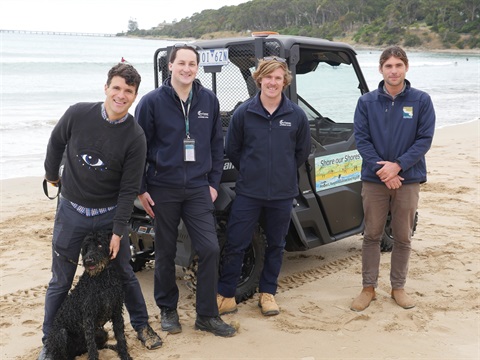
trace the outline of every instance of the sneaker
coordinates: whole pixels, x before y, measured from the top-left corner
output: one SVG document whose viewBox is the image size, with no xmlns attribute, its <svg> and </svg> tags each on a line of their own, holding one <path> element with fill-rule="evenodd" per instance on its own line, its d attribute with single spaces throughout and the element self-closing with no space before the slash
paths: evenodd
<svg viewBox="0 0 480 360">
<path fill-rule="evenodd" d="M 176 334 L 181 332 L 182 330 L 181 323 L 180 325 L 178 313 L 176 309 L 172 309 L 167 307 L 161 307 L 161 327 L 163 331 L 166 331 L 170 334 Z"/>
<path fill-rule="evenodd" d="M 274 295 L 267 293 L 260 293 L 260 295 L 258 305 L 261 309 L 262 314 L 265 316 L 269 316 L 278 315 L 280 312 L 279 307 L 276 302 L 274 296 Z"/>
<path fill-rule="evenodd" d="M 219 315 L 229 314 L 238 312 L 236 301 L 234 297 L 228 298 L 223 296 L 219 294 L 217 294 L 217 304 L 219 312 Z"/>
<path fill-rule="evenodd" d="M 48 354 L 46 349 L 45 346 L 44 346 L 38 356 L 37 360 L 53 360 L 53 358 Z"/>
<path fill-rule="evenodd" d="M 219 316 L 213 317 L 203 316 L 197 315 L 195 323 L 195 329 L 210 332 L 217 336 L 230 337 L 234 336 L 236 332 L 235 328 L 225 323 Z"/>
<path fill-rule="evenodd" d="M 152 350 L 161 347 L 163 343 L 161 339 L 157 334 L 151 327 L 149 324 L 148 324 L 138 330 L 137 333 L 137 337 L 148 350 Z"/>
</svg>

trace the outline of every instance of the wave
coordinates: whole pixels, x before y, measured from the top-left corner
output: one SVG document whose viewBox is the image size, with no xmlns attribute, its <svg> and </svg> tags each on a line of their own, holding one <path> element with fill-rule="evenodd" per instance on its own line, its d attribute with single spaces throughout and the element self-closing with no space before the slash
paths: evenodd
<svg viewBox="0 0 480 360">
<path fill-rule="evenodd" d="M 458 65 L 458 61 L 443 61 L 439 62 L 435 61 L 411 61 L 410 59 L 409 63 L 409 67 L 411 68 L 428 67 L 449 67 Z M 378 68 L 379 65 L 378 62 L 361 62 L 360 60 L 360 64 L 362 68 Z"/>
<path fill-rule="evenodd" d="M 35 58 L 29 59 L 21 58 L 7 58 L 3 57 L 0 61 L 0 64 L 5 65 L 17 65 L 19 66 L 40 64 L 44 65 L 55 64 L 61 64 L 65 66 L 80 66 L 85 64 L 102 65 L 112 66 L 116 62 L 111 59 L 96 60 L 98 59 L 87 59 L 79 61 L 73 61 L 69 58 L 55 58 L 41 59 Z M 137 59 L 132 59 L 128 62 L 134 66 L 143 65 L 151 65 L 153 61 L 145 61 L 148 59 L 135 60 Z"/>
<path fill-rule="evenodd" d="M 37 119 L 29 121 L 21 122 L 8 122 L 2 121 L 0 124 L 0 130 L 2 133 L 11 131 L 15 131 L 19 130 L 24 131 L 34 130 L 47 128 L 51 129 L 55 126 L 59 119 L 43 120 L 35 120 Z"/>
<path fill-rule="evenodd" d="M 449 127 L 452 127 L 460 125 L 467 124 L 474 122 L 480 121 L 480 117 L 478 117 L 471 120 L 455 123 L 451 123 L 438 126 L 436 126 L 436 129 L 441 129 Z"/>
</svg>

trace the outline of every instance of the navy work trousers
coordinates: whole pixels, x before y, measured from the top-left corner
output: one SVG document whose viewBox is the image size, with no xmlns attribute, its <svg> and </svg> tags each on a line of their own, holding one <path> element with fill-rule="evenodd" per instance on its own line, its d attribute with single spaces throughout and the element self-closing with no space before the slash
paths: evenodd
<svg viewBox="0 0 480 360">
<path fill-rule="evenodd" d="M 148 191 L 155 204 L 153 208 L 155 215 L 155 272 L 154 295 L 158 308 L 165 307 L 176 310 L 179 297 L 179 290 L 176 283 L 175 269 L 175 261 L 177 245 L 178 227 L 182 218 L 188 232 L 194 250 L 198 257 L 197 283 L 196 294 L 196 313 L 202 316 L 218 317 L 218 310 L 216 301 L 219 255 L 220 251 L 216 229 L 213 203 L 211 198 L 209 186 L 204 186 L 196 188 L 165 188 L 149 186 Z"/>
<path fill-rule="evenodd" d="M 281 269 L 285 244 L 285 238 L 290 224 L 293 199 L 271 200 L 263 200 L 237 195 L 233 202 L 227 229 L 227 241 L 223 255 L 218 288 L 219 294 L 225 297 L 234 297 L 238 281 L 240 276 L 245 252 L 252 240 L 255 228 L 262 212 L 265 217 L 265 232 L 267 244 L 264 260 L 264 264 L 259 283 L 259 291 L 275 295 L 277 288 L 277 281 Z"/>
</svg>

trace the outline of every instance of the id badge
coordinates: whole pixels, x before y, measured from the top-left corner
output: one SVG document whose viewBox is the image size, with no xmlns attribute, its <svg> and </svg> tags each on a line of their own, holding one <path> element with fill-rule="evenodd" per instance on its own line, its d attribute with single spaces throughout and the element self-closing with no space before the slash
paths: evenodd
<svg viewBox="0 0 480 360">
<path fill-rule="evenodd" d="M 185 139 L 183 140 L 184 154 L 184 161 L 187 162 L 194 162 L 195 160 L 195 140 L 193 139 Z"/>
</svg>

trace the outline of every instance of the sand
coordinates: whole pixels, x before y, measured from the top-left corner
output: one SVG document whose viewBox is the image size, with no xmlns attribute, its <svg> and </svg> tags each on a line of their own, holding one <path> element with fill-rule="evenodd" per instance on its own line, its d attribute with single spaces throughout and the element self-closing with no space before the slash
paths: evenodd
<svg viewBox="0 0 480 360">
<path fill-rule="evenodd" d="M 389 270 L 390 254 L 382 254 L 378 296 L 369 308 L 358 314 L 349 309 L 350 302 L 361 291 L 361 236 L 356 236 L 306 252 L 286 253 L 276 298 L 281 307 L 281 315 L 267 318 L 261 315 L 257 306 L 257 296 L 239 305 L 239 313 L 224 316 L 224 321 L 237 323 L 241 326 L 236 337 L 226 339 L 193 329 L 195 314 L 192 295 L 182 278 L 177 281 L 181 291 L 179 313 L 183 328 L 182 334 L 170 335 L 160 330 L 159 313 L 153 298 L 153 263 L 148 263 L 146 269 L 138 273 L 149 311 L 151 324 L 164 340 L 163 348 L 152 351 L 145 350 L 139 343 L 125 313 L 127 342 L 133 359 L 300 359 L 304 360 L 327 359 L 479 359 L 480 269 L 479 212 L 480 156 L 479 131 L 480 119 L 469 123 L 437 130 L 432 148 L 427 155 L 428 182 L 421 187 L 418 227 L 414 237 L 406 290 L 415 299 L 417 306 L 409 311 L 398 307 L 390 297 Z M 36 359 L 41 347 L 41 330 L 45 290 L 50 277 L 51 238 L 56 203 L 44 197 L 41 178 L 22 178 L 1 181 L 0 232 L 1 236 L 0 289 L 0 359 Z M 116 353 L 110 350 L 101 350 L 100 359 L 117 359 Z"/>
</svg>

